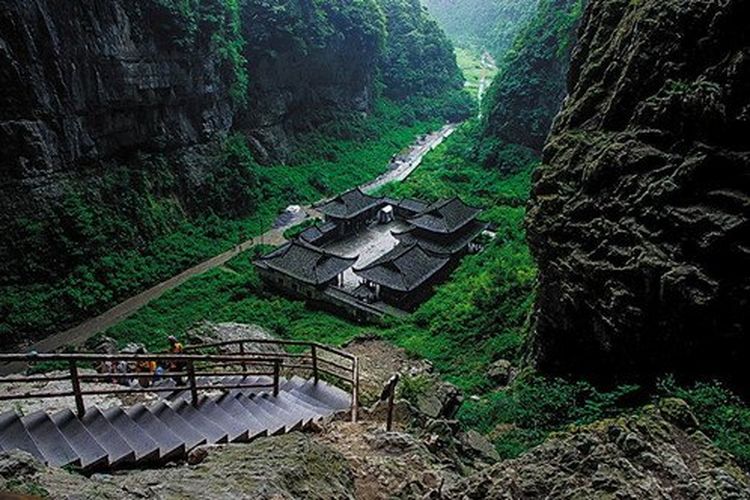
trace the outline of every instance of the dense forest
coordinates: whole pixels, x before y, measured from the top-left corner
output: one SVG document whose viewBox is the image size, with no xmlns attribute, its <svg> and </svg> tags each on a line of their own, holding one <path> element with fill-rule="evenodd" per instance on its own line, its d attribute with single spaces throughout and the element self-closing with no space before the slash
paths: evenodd
<svg viewBox="0 0 750 500">
<path fill-rule="evenodd" d="M 189 339 L 204 322 L 257 325 L 278 338 L 345 346 L 356 339 L 375 339 L 404 350 L 409 360 L 428 360 L 431 372 L 401 373 L 398 412 L 416 412 L 446 384 L 462 397 L 453 415 L 420 415 L 396 433 L 380 432 L 380 409 L 373 410 L 378 430 L 350 448 L 373 444 L 375 461 L 387 461 L 381 450 L 435 452 L 442 470 L 463 452 L 475 458 L 482 445 L 448 448 L 446 433 L 475 432 L 498 462 L 490 468 L 454 467 L 463 481 L 420 490 L 422 469 L 395 498 L 520 498 L 747 498 L 750 493 L 750 389 L 743 364 L 749 355 L 748 210 L 750 32 L 744 27 L 750 8 L 743 0 L 666 1 L 550 0 L 207 0 L 102 1 L 93 21 L 83 0 L 72 1 L 68 12 L 52 14 L 60 0 L 41 0 L 31 7 L 0 8 L 0 34 L 13 33 L 0 47 L 0 83 L 11 91 L 0 96 L 0 139 L 9 145 L 2 195 L 0 333 L 3 344 L 17 346 L 70 325 L 267 229 L 284 206 L 313 202 L 373 179 L 413 139 L 455 121 L 456 129 L 406 180 L 383 185 L 376 195 L 433 201 L 456 196 L 479 208 L 490 232 L 480 253 L 467 255 L 415 312 L 363 325 L 265 287 L 252 260 L 272 249 L 260 244 L 171 290 L 92 339 L 85 347 L 141 345 L 155 353 L 167 348 L 167 334 Z M 496 58 L 497 74 L 481 104 L 481 114 L 456 60 L 456 48 L 477 67 L 485 50 Z M 55 19 L 59 44 L 39 44 L 41 19 Z M 113 88 L 95 83 L 101 54 L 115 54 L 106 76 Z M 142 51 L 149 64 L 130 66 L 132 50 Z M 311 225 L 308 221 L 286 232 L 288 237 Z M 105 37 L 99 21 L 119 34 Z M 40 364 L 33 369 L 40 372 L 62 367 Z M 419 443 L 403 445 L 412 431 Z"/>
</svg>

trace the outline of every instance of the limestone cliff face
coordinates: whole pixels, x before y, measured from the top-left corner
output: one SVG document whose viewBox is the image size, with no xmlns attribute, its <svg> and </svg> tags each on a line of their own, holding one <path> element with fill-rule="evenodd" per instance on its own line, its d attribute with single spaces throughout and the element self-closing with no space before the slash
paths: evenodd
<svg viewBox="0 0 750 500">
<path fill-rule="evenodd" d="M 661 1 L 593 0 L 587 9 L 570 68 L 568 96 L 544 150 L 543 164 L 536 175 L 527 221 L 528 238 L 541 270 L 533 347 L 540 367 L 549 371 L 592 375 L 610 381 L 625 377 L 647 377 L 669 371 L 688 374 L 728 375 L 745 384 L 750 341 L 750 68 L 749 3 L 743 0 Z"/>
<path fill-rule="evenodd" d="M 230 129 L 234 112 L 227 91 L 227 79 L 218 56 L 207 51 L 208 44 L 197 44 L 188 51 L 173 44 L 167 35 L 171 21 L 167 11 L 154 2 L 97 1 L 93 3 L 80 0 L 39 0 L 30 2 L 3 2 L 0 6 L 0 105 L 0 142 L 4 148 L 0 165 L 3 176 L 1 210 L 4 216 L 33 215 L 38 208 L 31 200 L 56 196 L 63 187 L 59 177 L 93 166 L 95 162 L 133 149 L 170 150 L 207 142 Z"/>
<path fill-rule="evenodd" d="M 173 1 L 162 0 L 9 0 L 0 2 L 0 162 L 0 225 L 1 283 L 27 283 L 63 277 L 75 267 L 78 239 L 104 238 L 137 249 L 157 235 L 169 231 L 188 216 L 219 211 L 231 215 L 242 214 L 236 203 L 223 207 L 208 206 L 215 178 L 224 166 L 219 158 L 223 142 L 231 131 L 244 133 L 260 161 L 285 161 L 290 154 L 293 135 L 332 118 L 338 112 L 367 111 L 371 105 L 373 65 L 382 36 L 376 21 L 354 18 L 365 11 L 380 15 L 375 7 L 349 16 L 325 12 L 327 25 L 298 2 L 296 10 L 289 7 L 280 19 L 266 2 L 245 2 L 239 19 L 251 85 L 243 92 L 247 102 L 243 107 L 232 93 L 236 71 L 216 40 L 230 13 L 223 2 L 201 2 L 204 17 L 183 14 Z M 97 204 L 110 207 L 127 230 L 112 228 L 117 237 L 77 234 L 76 213 L 94 210 Z M 165 206 L 157 223 L 141 207 L 157 204 Z M 336 22 L 349 26 L 346 37 L 338 34 Z M 365 30 L 366 21 L 377 27 Z"/>
</svg>

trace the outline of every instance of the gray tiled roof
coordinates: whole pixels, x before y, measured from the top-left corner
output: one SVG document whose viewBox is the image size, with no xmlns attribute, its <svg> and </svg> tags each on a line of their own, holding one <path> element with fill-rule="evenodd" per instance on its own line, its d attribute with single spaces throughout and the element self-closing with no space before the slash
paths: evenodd
<svg viewBox="0 0 750 500">
<path fill-rule="evenodd" d="M 323 236 L 323 232 L 319 229 L 317 225 L 314 225 L 309 227 L 304 230 L 299 234 L 299 238 L 309 243 L 314 243 Z"/>
<path fill-rule="evenodd" d="M 446 266 L 449 261 L 448 257 L 435 255 L 425 250 L 418 244 L 412 245 L 398 245 L 392 250 L 363 268 L 353 270 L 357 275 L 365 279 L 397 291 L 408 292 L 413 291 Z"/>
<path fill-rule="evenodd" d="M 349 268 L 357 261 L 358 257 L 347 258 L 334 255 L 300 240 L 295 240 L 260 258 L 255 263 L 260 267 L 277 271 L 309 284 L 317 285 L 325 283 L 333 279 L 339 274 Z"/>
<path fill-rule="evenodd" d="M 460 229 L 474 219 L 480 214 L 482 210 L 468 205 L 458 198 L 454 198 L 437 202 L 429 206 L 425 210 L 409 220 L 410 223 L 415 226 L 431 232 L 447 234 L 452 233 Z"/>
<path fill-rule="evenodd" d="M 339 195 L 333 199 L 317 207 L 320 212 L 329 216 L 342 219 L 346 219 L 354 217 L 369 209 L 373 208 L 383 203 L 382 199 L 370 196 L 362 192 L 358 187 Z"/>
<path fill-rule="evenodd" d="M 420 200 L 415 199 L 411 198 L 404 198 L 398 202 L 398 207 L 418 213 L 422 212 L 428 208 L 428 204 Z"/>
<path fill-rule="evenodd" d="M 300 233 L 298 237 L 306 242 L 313 244 L 317 241 L 323 237 L 328 233 L 336 229 L 336 224 L 330 223 L 325 223 L 321 225 L 315 224 L 307 228 Z"/>
<path fill-rule="evenodd" d="M 408 245 L 419 243 L 422 248 L 431 252 L 439 254 L 454 254 L 459 252 L 463 249 L 483 231 L 487 228 L 487 224 L 473 219 L 469 224 L 465 225 L 459 232 L 451 235 L 449 241 L 442 241 L 438 239 L 428 238 L 419 234 L 420 230 L 413 228 L 407 230 L 399 233 L 393 232 L 393 236 L 398 239 L 401 244 Z"/>
</svg>

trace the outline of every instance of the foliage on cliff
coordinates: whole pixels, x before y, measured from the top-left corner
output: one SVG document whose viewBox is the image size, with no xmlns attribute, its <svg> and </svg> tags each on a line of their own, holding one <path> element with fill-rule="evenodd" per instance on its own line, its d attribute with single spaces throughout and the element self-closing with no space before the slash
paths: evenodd
<svg viewBox="0 0 750 500">
<path fill-rule="evenodd" d="M 458 44 L 464 46 L 471 46 L 488 50 L 495 58 L 500 59 L 511 46 L 516 36 L 535 9 L 537 0 L 423 0 L 423 3 L 438 21 L 449 36 Z"/>
<path fill-rule="evenodd" d="M 173 42 L 183 50 L 189 50 L 199 45 L 212 44 L 227 66 L 231 73 L 230 94 L 235 104 L 242 106 L 246 104 L 249 81 L 246 59 L 244 55 L 245 41 L 243 37 L 240 17 L 243 0 L 140 0 L 141 2 L 150 1 L 166 9 L 166 13 L 155 12 L 162 22 L 162 28 Z"/>
<path fill-rule="evenodd" d="M 584 0 L 541 0 L 534 15 L 518 36 L 510 50 L 499 64 L 500 71 L 492 84 L 484 101 L 484 118 L 483 147 L 491 153 L 495 147 L 510 142 L 541 151 L 551 125 L 565 95 L 565 85 L 571 52 L 574 44 L 576 29 L 582 14 Z M 490 165 L 495 159 L 489 154 L 486 158 Z"/>
<path fill-rule="evenodd" d="M 423 10 L 418 0 L 380 0 L 387 20 L 387 36 L 385 46 L 379 62 L 379 70 L 384 94 L 390 98 L 411 101 L 413 105 L 424 117 L 437 115 L 453 121 L 464 119 L 472 114 L 473 106 L 470 97 L 461 91 L 463 84 L 463 77 L 457 64 L 452 45 L 434 19 Z"/>
</svg>

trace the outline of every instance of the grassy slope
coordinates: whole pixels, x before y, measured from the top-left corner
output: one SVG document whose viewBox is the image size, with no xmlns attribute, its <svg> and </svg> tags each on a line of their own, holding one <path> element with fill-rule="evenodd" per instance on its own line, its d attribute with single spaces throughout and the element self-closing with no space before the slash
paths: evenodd
<svg viewBox="0 0 750 500">
<path fill-rule="evenodd" d="M 462 70 L 466 81 L 465 88 L 472 96 L 476 96 L 479 89 L 480 82 L 483 74 L 486 75 L 488 85 L 494 78 L 498 72 L 497 68 L 489 69 L 484 68 L 481 62 L 481 55 L 475 48 L 466 48 L 457 46 L 455 51 L 458 65 Z"/>
</svg>

